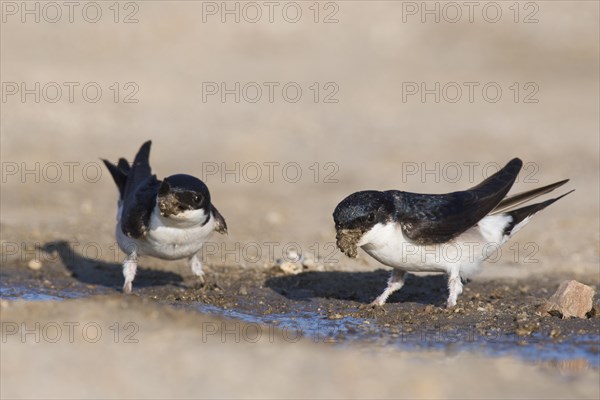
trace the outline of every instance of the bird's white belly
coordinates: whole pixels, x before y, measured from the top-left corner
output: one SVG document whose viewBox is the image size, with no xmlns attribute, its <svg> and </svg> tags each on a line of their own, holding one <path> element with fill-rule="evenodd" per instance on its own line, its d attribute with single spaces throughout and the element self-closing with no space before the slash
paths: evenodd
<svg viewBox="0 0 600 400">
<path fill-rule="evenodd" d="M 160 258 L 169 259 L 178 259 L 191 256 L 195 254 L 201 249 L 203 244 L 210 236 L 210 232 L 206 232 L 202 229 L 181 229 L 169 227 L 160 227 L 148 232 L 146 239 L 149 255 Z"/>
<path fill-rule="evenodd" d="M 483 260 L 497 247 L 490 247 L 480 231 L 479 226 L 474 227 L 458 237 L 454 240 L 447 243 L 423 246 L 412 243 L 405 238 L 398 224 L 389 223 L 375 227 L 365 234 L 358 243 L 367 253 L 378 261 L 388 266 L 410 272 L 441 272 L 448 273 L 454 270 L 459 270 L 463 276 L 469 276 L 479 271 Z"/>
<path fill-rule="evenodd" d="M 388 266 L 411 272 L 447 272 L 448 269 L 441 255 L 440 249 L 436 246 L 432 246 L 428 249 L 422 246 L 413 245 L 407 242 L 397 242 L 381 245 L 369 244 L 362 246 L 363 250 L 378 261 Z"/>
<path fill-rule="evenodd" d="M 163 220 L 155 214 L 152 215 L 149 229 L 144 237 L 136 239 L 127 236 L 123 233 L 119 222 L 116 228 L 116 235 L 119 246 L 127 255 L 134 251 L 139 255 L 145 255 L 168 260 L 175 260 L 190 257 L 200 251 L 203 245 L 210 237 L 214 229 L 214 218 L 210 218 L 208 222 L 202 226 L 198 224 L 194 225 L 177 224 L 165 225 Z"/>
</svg>

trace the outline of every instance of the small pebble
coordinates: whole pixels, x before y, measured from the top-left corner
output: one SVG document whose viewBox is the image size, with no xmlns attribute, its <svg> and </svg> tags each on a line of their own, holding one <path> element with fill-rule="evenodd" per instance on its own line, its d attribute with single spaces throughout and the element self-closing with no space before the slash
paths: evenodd
<svg viewBox="0 0 600 400">
<path fill-rule="evenodd" d="M 28 262 L 28 267 L 33 270 L 40 270 L 42 267 L 43 266 L 41 261 L 36 259 L 33 259 Z"/>
<path fill-rule="evenodd" d="M 303 265 L 299 263 L 295 263 L 287 261 L 286 262 L 282 262 L 279 266 L 280 270 L 285 273 L 289 275 L 296 275 L 302 272 L 303 270 Z"/>
</svg>

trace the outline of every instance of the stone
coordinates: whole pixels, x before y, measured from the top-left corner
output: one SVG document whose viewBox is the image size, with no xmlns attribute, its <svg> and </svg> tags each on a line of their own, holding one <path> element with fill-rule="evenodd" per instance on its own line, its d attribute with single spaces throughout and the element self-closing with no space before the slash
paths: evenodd
<svg viewBox="0 0 600 400">
<path fill-rule="evenodd" d="M 37 259 L 31 259 L 28 263 L 28 267 L 33 270 L 40 270 L 42 267 L 43 266 L 41 261 Z"/>
<path fill-rule="evenodd" d="M 279 266 L 280 270 L 286 274 L 291 275 L 296 275 L 302 272 L 303 271 L 303 267 L 301 263 L 295 263 L 287 261 L 280 263 Z"/>
<path fill-rule="evenodd" d="M 573 317 L 585 318 L 587 313 L 591 311 L 593 307 L 593 298 L 595 293 L 594 289 L 588 286 L 574 280 L 562 282 L 557 290 L 546 302 L 542 307 L 542 311 L 551 314 L 557 314 L 565 318 Z"/>
</svg>

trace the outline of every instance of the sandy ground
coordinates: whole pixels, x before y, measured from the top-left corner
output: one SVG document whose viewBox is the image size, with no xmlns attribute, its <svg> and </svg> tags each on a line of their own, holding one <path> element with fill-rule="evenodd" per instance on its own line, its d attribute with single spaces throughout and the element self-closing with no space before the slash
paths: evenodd
<svg viewBox="0 0 600 400">
<path fill-rule="evenodd" d="M 438 353 L 404 354 L 383 349 L 336 348 L 303 340 L 290 339 L 277 331 L 254 331 L 242 323 L 178 311 L 133 297 L 113 297 L 80 301 L 39 303 L 1 302 L 3 321 L 18 321 L 32 327 L 37 322 L 54 339 L 55 324 L 61 327 L 63 336 L 51 345 L 36 344 L 33 336 L 10 335 L 3 346 L 2 364 L 11 366 L 3 370 L 2 398 L 228 398 L 232 397 L 255 398 L 497 398 L 500 392 L 504 398 L 541 398 L 539 393 L 552 393 L 552 398 L 597 397 L 596 371 L 584 371 L 574 376 L 545 371 L 508 358 L 490 359 L 464 354 L 441 358 Z M 73 326 L 72 342 L 69 338 L 67 326 Z"/>
<path fill-rule="evenodd" d="M 2 397 L 281 397 L 477 397 L 598 398 L 598 370 L 584 363 L 573 378 L 513 357 L 492 358 L 460 352 L 454 356 L 415 352 L 404 354 L 397 346 L 353 344 L 331 348 L 326 343 L 265 343 L 240 345 L 215 338 L 200 344 L 202 322 L 216 321 L 195 303 L 263 315 L 298 312 L 371 321 L 380 337 L 389 338 L 400 325 L 422 330 L 430 319 L 449 327 L 455 318 L 463 324 L 501 327 L 507 332 L 540 333 L 559 341 L 598 331 L 598 316 L 577 322 L 536 315 L 536 307 L 566 278 L 600 287 L 599 37 L 599 5 L 589 1 L 522 2 L 517 23 L 509 3 L 501 2 L 502 18 L 489 23 L 478 8 L 471 23 L 466 8 L 458 23 L 426 21 L 408 11 L 409 2 L 321 2 L 317 24 L 309 3 L 301 3 L 302 20 L 292 24 L 276 12 L 274 21 L 247 22 L 248 14 L 238 22 L 207 13 L 207 2 L 154 2 L 120 3 L 119 23 L 108 3 L 101 3 L 102 19 L 90 24 L 77 9 L 72 24 L 64 17 L 56 23 L 26 19 L 4 2 L 0 35 L 2 96 L 0 120 L 2 287 L 84 295 L 117 293 L 121 281 L 118 265 L 123 257 L 114 245 L 115 186 L 98 158 L 132 157 L 143 140 L 153 139 L 152 166 L 159 177 L 183 171 L 203 178 L 229 227 L 228 237 L 215 237 L 203 256 L 210 272 L 204 287 L 194 282 L 185 263 L 143 259 L 135 287 L 137 298 L 102 297 L 43 304 L 2 303 L 2 322 L 98 321 L 107 333 L 114 320 L 139 323 L 140 342 L 131 347 L 103 343 L 21 343 L 20 335 L 11 335 L 1 346 Z M 331 212 L 341 199 L 355 190 L 392 188 L 420 192 L 442 192 L 470 187 L 516 155 L 526 162 L 515 192 L 569 177 L 575 192 L 539 215 L 467 287 L 455 316 L 440 308 L 446 292 L 441 278 L 413 278 L 381 315 L 361 308 L 383 288 L 387 274 L 362 252 L 357 260 L 348 260 L 331 246 L 335 241 Z M 294 276 L 283 276 L 272 266 L 293 247 L 317 256 L 327 267 Z M 236 85 L 262 89 L 262 97 L 254 104 L 252 91 L 222 97 L 207 94 L 207 88 Z M 409 95 L 406 88 L 433 88 L 440 81 L 439 103 L 434 95 Z M 298 102 L 291 102 L 280 90 L 288 83 L 303 90 Z M 494 103 L 480 91 L 485 85 L 502 88 L 502 97 Z M 87 86 L 103 90 L 96 103 L 80 90 Z M 34 272 L 26 267 L 32 259 L 41 259 L 42 269 Z M 456 86 L 463 88 L 459 101 L 451 102 Z M 268 82 L 276 86 L 273 101 L 268 99 Z M 472 102 L 468 97 L 469 82 L 476 87 Z M 137 23 L 122 23 L 132 11 Z M 62 97 L 54 103 L 56 86 L 62 88 Z M 68 85 L 74 85 L 73 101 L 69 101 Z M 322 23 L 331 14 L 338 22 Z M 539 22 L 523 23 L 527 15 Z"/>
</svg>

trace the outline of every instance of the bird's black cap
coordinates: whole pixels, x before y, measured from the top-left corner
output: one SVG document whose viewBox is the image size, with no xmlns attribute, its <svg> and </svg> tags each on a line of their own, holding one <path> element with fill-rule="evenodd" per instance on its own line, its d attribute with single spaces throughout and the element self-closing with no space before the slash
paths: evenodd
<svg viewBox="0 0 600 400">
<path fill-rule="evenodd" d="M 336 230 L 343 229 L 357 229 L 366 230 L 378 222 L 383 222 L 389 219 L 394 209 L 393 203 L 386 193 L 378 191 L 369 190 L 353 193 L 340 202 L 335 209 L 333 214 Z"/>
<path fill-rule="evenodd" d="M 159 203 L 163 212 L 170 213 L 169 209 L 175 207 L 179 210 L 192 209 L 209 209 L 211 202 L 210 193 L 207 186 L 199 179 L 193 176 L 184 174 L 177 174 L 168 177 L 163 180 L 158 191 L 159 198 L 164 198 Z"/>
</svg>

